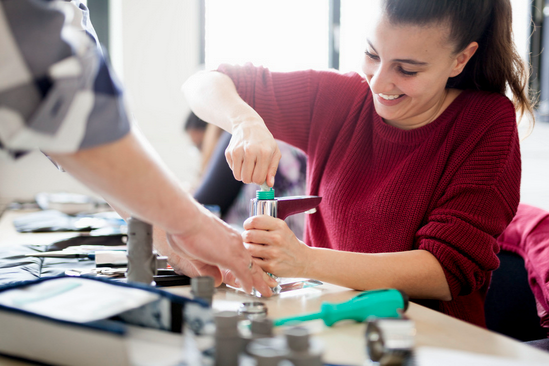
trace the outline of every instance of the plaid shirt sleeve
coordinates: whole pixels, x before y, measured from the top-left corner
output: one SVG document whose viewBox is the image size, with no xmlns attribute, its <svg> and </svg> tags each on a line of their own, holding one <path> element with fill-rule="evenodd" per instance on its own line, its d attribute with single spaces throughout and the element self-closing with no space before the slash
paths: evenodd
<svg viewBox="0 0 549 366">
<path fill-rule="evenodd" d="M 78 0 L 67 1 L 55 0 L 0 0 L 0 147 L 14 157 L 34 149 L 55 153 L 68 153 L 118 140 L 129 132 L 130 125 L 121 87 L 106 62 L 89 19 L 88 8 Z"/>
</svg>

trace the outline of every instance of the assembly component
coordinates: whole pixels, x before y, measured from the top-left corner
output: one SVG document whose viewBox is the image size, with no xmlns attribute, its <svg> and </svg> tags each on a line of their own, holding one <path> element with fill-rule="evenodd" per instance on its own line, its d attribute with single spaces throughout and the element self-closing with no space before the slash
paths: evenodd
<svg viewBox="0 0 549 366">
<path fill-rule="evenodd" d="M 208 303 L 211 306 L 213 300 L 213 296 L 215 291 L 215 286 L 213 277 L 207 276 L 200 276 L 198 277 L 191 278 L 191 293 L 194 298 L 201 299 Z"/>
<path fill-rule="evenodd" d="M 287 359 L 289 352 L 284 338 L 278 337 L 273 337 L 271 338 L 264 338 L 256 339 L 249 343 L 247 347 L 247 353 L 255 359 L 257 365 L 272 366 L 278 365 L 280 361 Z"/>
<path fill-rule="evenodd" d="M 258 319 L 262 319 L 266 317 L 268 312 L 267 306 L 263 302 L 255 301 L 251 301 L 249 302 L 243 302 L 238 309 L 238 313 L 244 317 L 250 320 Z"/>
<path fill-rule="evenodd" d="M 256 338 L 267 337 L 273 337 L 273 328 L 274 328 L 272 319 L 266 318 L 260 319 L 252 319 L 250 329 L 251 329 L 252 337 Z"/>
<path fill-rule="evenodd" d="M 238 322 L 240 318 L 237 312 L 231 311 L 222 311 L 215 314 L 214 317 L 216 329 L 216 336 L 238 336 Z"/>
<path fill-rule="evenodd" d="M 153 251 L 153 241 L 152 237 L 153 229 L 152 225 L 132 217 L 127 220 L 128 228 L 128 237 L 127 250 L 128 266 L 127 275 L 128 281 L 137 282 L 154 285 L 154 276 L 157 270 L 156 256 Z"/>
<path fill-rule="evenodd" d="M 399 318 L 405 307 L 405 303 L 401 291 L 394 289 L 382 289 L 378 290 L 373 290 L 364 292 L 350 300 L 339 304 L 323 303 L 321 306 L 321 311 L 322 317 L 326 325 L 331 326 L 338 321 L 346 319 L 354 320 L 358 322 L 362 322 L 366 320 L 370 317 L 387 318 Z"/>
<path fill-rule="evenodd" d="M 167 256 L 163 256 L 156 254 L 157 262 L 157 269 L 168 269 L 168 258 Z"/>
<path fill-rule="evenodd" d="M 269 200 L 263 199 L 258 199 L 256 198 L 251 200 L 250 216 L 265 215 L 273 217 L 277 217 L 278 210 L 277 207 L 278 207 L 277 200 L 273 199 Z"/>
<path fill-rule="evenodd" d="M 277 213 L 277 217 L 282 220 L 285 220 L 289 216 L 300 213 L 309 211 L 316 208 L 321 202 L 322 197 L 316 196 L 289 196 L 287 197 L 281 197 L 277 198 L 278 204 Z"/>
<path fill-rule="evenodd" d="M 273 200 L 275 197 L 275 190 L 272 188 L 267 189 L 269 190 L 263 190 L 263 187 L 261 190 L 257 190 L 256 193 L 256 198 L 259 200 Z"/>
<path fill-rule="evenodd" d="M 415 342 L 416 331 L 414 322 L 408 319 L 403 318 L 401 319 L 372 319 L 368 320 L 366 328 L 366 352 L 370 360 L 382 365 L 392 365 L 396 366 L 405 365 L 412 355 Z"/>
<path fill-rule="evenodd" d="M 288 360 L 292 362 L 294 366 L 319 366 L 323 365 L 322 361 L 323 347 L 322 343 L 314 338 L 310 338 L 308 330 L 302 327 L 294 327 L 286 330 L 285 333 L 287 345 L 289 349 Z"/>
<path fill-rule="evenodd" d="M 128 260 L 126 251 L 95 251 L 95 263 L 96 267 L 127 267 Z"/>
<path fill-rule="evenodd" d="M 287 344 L 290 349 L 295 352 L 304 352 L 308 351 L 309 347 L 309 334 L 306 328 L 300 327 L 294 327 L 286 330 L 285 333 Z"/>
<path fill-rule="evenodd" d="M 240 353 L 244 351 L 244 341 L 240 336 L 238 329 L 239 316 L 236 312 L 225 311 L 215 314 L 215 324 L 216 328 L 215 333 L 215 366 L 238 366 L 238 361 Z"/>
</svg>

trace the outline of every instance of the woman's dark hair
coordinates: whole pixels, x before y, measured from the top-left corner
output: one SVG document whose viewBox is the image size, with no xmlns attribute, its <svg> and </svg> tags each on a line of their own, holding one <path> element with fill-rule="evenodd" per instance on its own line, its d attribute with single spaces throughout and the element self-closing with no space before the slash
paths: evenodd
<svg viewBox="0 0 549 366">
<path fill-rule="evenodd" d="M 455 44 L 455 52 L 463 51 L 471 42 L 477 42 L 479 47 L 464 69 L 459 75 L 448 80 L 447 87 L 488 91 L 505 94 L 507 87 L 512 91 L 515 108 L 521 116 L 525 113 L 530 114 L 533 121 L 533 108 L 527 93 L 528 72 L 527 67 L 516 50 L 513 40 L 512 27 L 512 12 L 510 0 L 383 0 L 382 7 L 384 13 L 392 24 L 411 24 L 423 26 L 428 26 L 433 24 L 450 25 L 449 40 Z"/>
</svg>

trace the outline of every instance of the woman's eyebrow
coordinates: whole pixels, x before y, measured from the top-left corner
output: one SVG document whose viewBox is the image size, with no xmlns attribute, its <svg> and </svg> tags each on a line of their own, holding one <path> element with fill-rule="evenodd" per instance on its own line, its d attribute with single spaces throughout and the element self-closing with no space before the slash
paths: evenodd
<svg viewBox="0 0 549 366">
<path fill-rule="evenodd" d="M 396 62 L 405 63 L 414 65 L 419 66 L 424 66 L 429 64 L 426 62 L 416 60 L 412 59 L 394 59 L 391 61 Z M 372 49 L 375 53 L 378 53 L 374 46 L 372 44 L 368 39 L 367 42 Z"/>
</svg>

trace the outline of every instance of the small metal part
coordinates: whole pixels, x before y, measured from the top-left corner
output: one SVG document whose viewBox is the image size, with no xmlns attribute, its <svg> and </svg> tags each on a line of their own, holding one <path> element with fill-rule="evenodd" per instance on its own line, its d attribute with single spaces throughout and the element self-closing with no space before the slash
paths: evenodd
<svg viewBox="0 0 549 366">
<path fill-rule="evenodd" d="M 157 270 L 156 261 L 156 254 L 153 253 L 152 234 L 153 229 L 151 225 L 133 217 L 128 220 L 128 239 L 127 250 L 128 264 L 127 277 L 129 282 L 137 282 L 154 285 L 154 276 Z"/>
<path fill-rule="evenodd" d="M 272 319 L 263 318 L 261 319 L 253 319 L 251 322 L 250 328 L 253 339 L 254 338 L 273 337 L 273 331 L 274 327 Z"/>
<path fill-rule="evenodd" d="M 288 354 L 288 349 L 283 338 L 277 337 L 271 338 L 263 338 L 254 340 L 248 345 L 246 350 L 248 354 L 254 358 L 257 366 L 274 366 L 278 365 L 280 361 L 285 360 Z"/>
<path fill-rule="evenodd" d="M 238 310 L 238 314 L 245 316 L 248 320 L 261 319 L 267 316 L 268 309 L 266 305 L 262 302 L 254 301 L 249 302 L 245 302 L 241 304 Z"/>
<path fill-rule="evenodd" d="M 415 335 L 416 331 L 414 322 L 406 318 L 397 319 L 381 318 L 367 321 L 366 332 L 366 348 L 367 354 L 370 360 L 382 366 L 400 366 L 405 365 L 407 361 L 411 359 L 413 349 L 415 342 Z"/>
<path fill-rule="evenodd" d="M 322 366 L 323 364 L 322 360 L 323 346 L 321 342 L 310 337 L 307 329 L 303 327 L 293 327 L 285 331 L 286 340 L 289 350 L 287 358 L 294 366 Z"/>
<path fill-rule="evenodd" d="M 201 299 L 207 302 L 211 306 L 215 289 L 214 279 L 209 276 L 201 276 L 197 277 L 191 278 L 191 293 L 193 297 Z"/>
<path fill-rule="evenodd" d="M 275 217 L 277 217 L 278 207 L 278 201 L 274 199 L 272 200 L 268 200 L 253 198 L 251 205 L 250 216 L 265 215 Z"/>
<path fill-rule="evenodd" d="M 157 265 L 157 269 L 168 269 L 168 257 L 166 256 L 162 256 L 157 254 L 157 258 L 156 261 Z"/>
<path fill-rule="evenodd" d="M 236 312 L 224 311 L 214 315 L 216 331 L 215 332 L 215 366 L 238 366 L 239 355 L 244 349 L 244 341 L 240 336 L 238 329 L 239 316 Z"/>
</svg>

